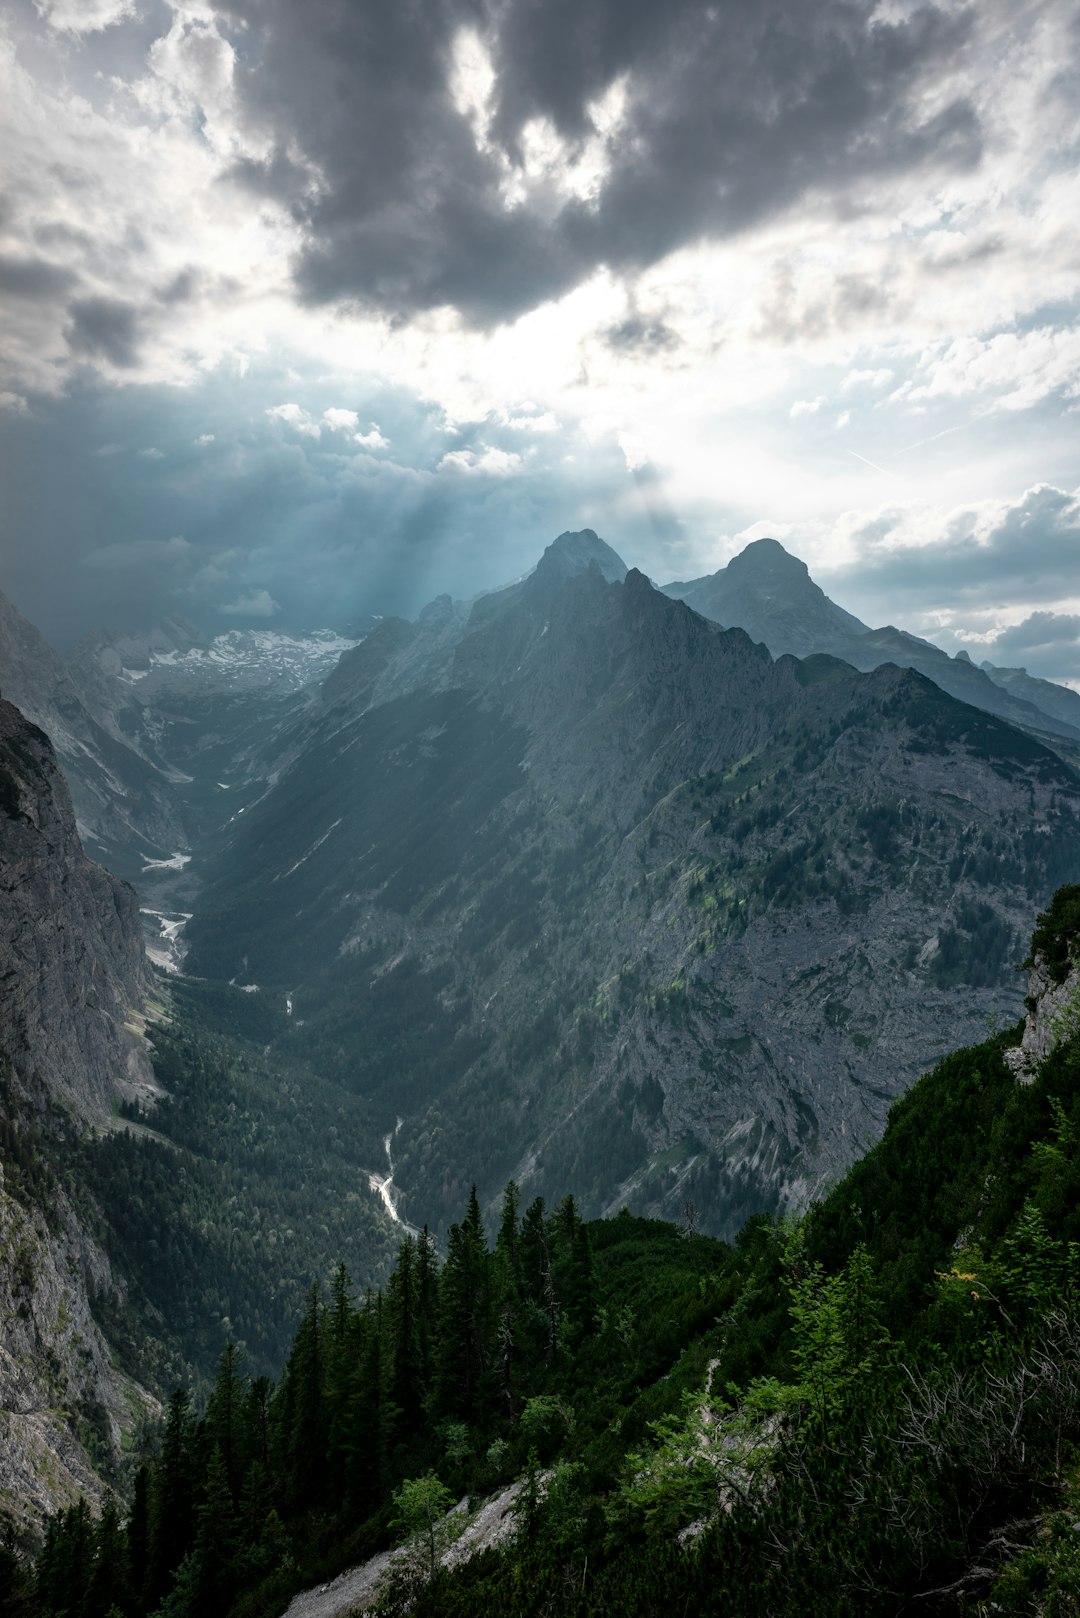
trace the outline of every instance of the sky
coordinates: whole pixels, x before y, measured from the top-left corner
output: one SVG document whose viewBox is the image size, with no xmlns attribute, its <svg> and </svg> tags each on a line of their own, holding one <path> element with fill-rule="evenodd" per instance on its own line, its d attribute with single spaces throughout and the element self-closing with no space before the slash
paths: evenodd
<svg viewBox="0 0 1080 1618">
<path fill-rule="evenodd" d="M 442 590 L 463 598 L 521 575 L 559 531 L 589 526 L 658 582 L 706 575 L 760 536 L 778 537 L 836 600 L 870 624 L 897 623 L 948 648 L 1080 685 L 1080 10 L 1068 0 L 407 0 L 4 0 L 0 39 L 0 586 L 60 649 L 102 624 L 132 630 L 176 612 L 205 628 L 336 625 L 371 612 L 412 614 Z"/>
</svg>

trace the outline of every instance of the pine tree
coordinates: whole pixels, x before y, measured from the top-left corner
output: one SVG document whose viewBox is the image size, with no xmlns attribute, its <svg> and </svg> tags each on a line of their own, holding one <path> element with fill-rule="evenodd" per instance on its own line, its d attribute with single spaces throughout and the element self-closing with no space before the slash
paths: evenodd
<svg viewBox="0 0 1080 1618">
<path fill-rule="evenodd" d="M 242 1461 L 242 1416 L 245 1390 L 244 1381 L 239 1371 L 239 1350 L 230 1340 L 219 1360 L 215 1382 L 207 1408 L 206 1429 L 208 1442 L 220 1449 L 225 1468 L 231 1498 L 235 1500 L 239 1489 Z"/>
<path fill-rule="evenodd" d="M 169 1587 L 170 1577 L 192 1545 L 194 1531 L 192 1429 L 189 1394 L 179 1387 L 169 1400 L 161 1451 L 153 1476 L 150 1517 L 150 1603 L 163 1596 Z"/>
<path fill-rule="evenodd" d="M 476 1421 L 481 1401 L 481 1383 L 491 1359 L 493 1330 L 489 1262 L 478 1201 L 474 1186 L 465 1219 L 449 1231 L 447 1258 L 440 1275 L 436 1408 L 442 1416 L 457 1416 L 469 1422 Z"/>
<path fill-rule="evenodd" d="M 106 1497 L 93 1537 L 93 1561 L 80 1618 L 106 1618 L 111 1609 L 127 1607 L 131 1596 L 126 1542 L 116 1501 L 111 1495 Z"/>
</svg>

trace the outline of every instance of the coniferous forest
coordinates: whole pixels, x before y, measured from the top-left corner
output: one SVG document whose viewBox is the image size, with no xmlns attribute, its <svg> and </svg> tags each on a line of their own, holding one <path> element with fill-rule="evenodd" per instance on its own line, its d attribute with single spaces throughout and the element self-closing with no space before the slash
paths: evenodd
<svg viewBox="0 0 1080 1618">
<path fill-rule="evenodd" d="M 382 1578 L 377 1610 L 418 1615 L 718 1612 L 736 1614 L 1038 1613 L 1060 1618 L 1080 1610 L 1080 1029 L 1068 1001 L 1033 1082 L 1020 1083 L 1002 1058 L 1019 1029 L 951 1055 L 894 1105 L 884 1139 L 799 1221 L 751 1220 L 733 1246 L 696 1233 L 691 1206 L 681 1227 L 628 1215 L 584 1224 L 570 1195 L 551 1209 L 507 1186 L 495 1229 L 489 1231 L 474 1193 L 440 1251 L 429 1232 L 404 1238 L 383 1288 L 358 1290 L 344 1264 L 305 1295 L 281 1375 L 271 1380 L 234 1341 L 222 1341 L 214 1379 L 202 1397 L 177 1386 L 122 1507 L 110 1500 L 96 1520 L 82 1501 L 55 1517 L 34 1568 L 4 1552 L 0 1612 L 33 1617 L 277 1618 L 295 1593 L 403 1540 L 412 1547 Z M 475 1503 L 517 1481 L 510 1537 L 450 1566 L 442 1558 Z M 1037 928 L 1034 946 L 1059 984 L 1080 952 L 1080 888 L 1061 889 Z"/>
</svg>

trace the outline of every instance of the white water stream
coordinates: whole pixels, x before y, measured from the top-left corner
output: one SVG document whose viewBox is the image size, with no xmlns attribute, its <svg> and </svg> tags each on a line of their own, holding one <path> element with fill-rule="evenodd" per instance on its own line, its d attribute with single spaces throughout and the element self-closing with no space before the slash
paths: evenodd
<svg viewBox="0 0 1080 1618">
<path fill-rule="evenodd" d="M 421 1234 L 419 1230 L 402 1218 L 397 1209 L 393 1181 L 394 1168 L 392 1156 L 392 1141 L 403 1125 L 403 1120 L 398 1117 L 394 1130 L 386 1135 L 383 1142 L 387 1161 L 388 1172 L 384 1175 L 369 1173 L 368 1177 L 370 1189 L 379 1195 L 387 1212 L 394 1223 L 400 1225 L 406 1233 L 415 1237 Z"/>
</svg>

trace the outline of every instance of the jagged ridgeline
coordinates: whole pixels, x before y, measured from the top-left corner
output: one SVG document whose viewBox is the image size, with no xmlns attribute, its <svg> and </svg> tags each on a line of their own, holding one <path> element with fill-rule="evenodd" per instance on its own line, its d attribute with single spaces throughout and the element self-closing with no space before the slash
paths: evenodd
<svg viewBox="0 0 1080 1618">
<path fill-rule="evenodd" d="M 1044 740 L 953 698 L 916 672 L 888 665 L 863 673 L 830 656 L 782 657 L 668 599 L 588 531 L 556 540 L 527 580 L 467 607 L 442 597 L 413 624 L 386 620 L 338 663 L 289 766 L 232 826 L 189 925 L 189 971 L 259 987 L 262 1004 L 294 1008 L 281 1045 L 403 1127 L 395 1140 L 396 1181 L 413 1224 L 445 1225 L 475 1181 L 489 1210 L 508 1176 L 553 1201 L 572 1186 L 587 1216 L 621 1207 L 676 1217 L 692 1201 L 706 1230 L 733 1237 L 750 1211 L 800 1207 L 880 1134 L 890 1100 L 952 1045 L 1020 1012 L 1019 962 L 1033 914 L 1060 882 L 1080 877 L 1080 778 Z"/>
<path fill-rule="evenodd" d="M 429 1618 L 698 1613 L 856 1618 L 905 1612 L 1066 1615 L 1075 1612 L 1080 1568 L 1080 887 L 1061 890 L 1035 931 L 1028 1024 L 947 1057 L 893 1106 L 883 1139 L 799 1222 L 756 1218 L 730 1247 L 693 1231 L 627 1215 L 584 1224 L 572 1199 L 523 1207 L 512 1184 L 490 1232 L 471 1196 L 439 1265 L 426 1235 L 404 1241 L 385 1290 L 355 1297 L 345 1270 L 309 1295 L 280 1381 L 253 1378 L 229 1346 L 204 1411 L 173 1397 L 158 1458 L 141 1475 L 126 1526 L 110 1511 L 95 1525 L 78 1505 L 56 1520 L 20 1610 L 56 1616 L 74 1610 L 242 1618 L 283 1613 L 293 1593 L 406 1538 L 398 1560 L 365 1563 L 343 1588 L 382 1612 Z M 494 1493 L 514 1509 L 493 1543 L 487 1516 L 448 1506 Z"/>
</svg>

